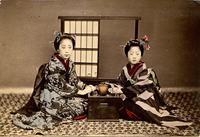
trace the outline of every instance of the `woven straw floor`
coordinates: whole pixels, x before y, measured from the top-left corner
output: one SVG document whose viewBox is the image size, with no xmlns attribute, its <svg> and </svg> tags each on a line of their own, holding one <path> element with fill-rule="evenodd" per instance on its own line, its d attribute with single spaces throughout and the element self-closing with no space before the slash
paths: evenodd
<svg viewBox="0 0 200 137">
<path fill-rule="evenodd" d="M 132 136 L 200 136 L 200 92 L 182 92 L 167 92 L 163 94 L 168 104 L 179 107 L 178 111 L 174 112 L 178 115 L 183 119 L 193 121 L 194 124 L 190 127 L 181 130 L 179 129 L 169 128 L 152 124 L 142 121 L 135 121 L 137 122 L 131 121 L 121 120 L 118 122 L 99 122 L 101 121 L 93 122 L 89 122 L 85 119 L 80 121 L 75 121 L 68 123 L 64 123 L 56 127 L 51 130 L 43 131 L 38 129 L 32 130 L 24 130 L 19 128 L 12 124 L 10 112 L 16 110 L 22 106 L 27 101 L 31 94 L 0 94 L 0 136 L 31 136 L 35 135 L 54 136 L 113 136 L 127 136 L 125 137 Z"/>
</svg>

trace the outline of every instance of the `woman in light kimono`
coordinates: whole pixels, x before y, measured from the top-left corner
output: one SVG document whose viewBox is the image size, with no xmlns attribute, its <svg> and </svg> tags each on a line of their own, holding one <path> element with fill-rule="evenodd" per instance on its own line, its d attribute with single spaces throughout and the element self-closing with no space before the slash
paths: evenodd
<svg viewBox="0 0 200 137">
<path fill-rule="evenodd" d="M 142 120 L 170 127 L 174 127 L 187 126 L 192 124 L 192 123 L 181 120 L 177 117 L 173 115 L 170 111 L 173 107 L 169 107 L 165 102 L 160 92 L 160 88 L 158 80 L 154 71 L 152 68 L 147 68 L 145 63 L 141 59 L 143 55 L 145 49 L 149 49 L 148 40 L 147 35 L 140 40 L 132 40 L 127 43 L 124 48 L 125 54 L 127 56 L 129 63 L 125 66 L 124 66 L 118 79 L 121 86 L 122 86 L 123 98 L 123 106 L 120 111 L 120 114 L 122 118 L 130 120 Z"/>
<path fill-rule="evenodd" d="M 13 123 L 18 126 L 22 128 L 29 129 L 33 129 L 34 127 L 43 129 L 47 129 L 51 128 L 60 122 L 74 119 L 78 119 L 83 118 L 86 113 L 87 107 L 87 100 L 80 96 L 91 92 L 91 91 L 95 90 L 95 87 L 91 85 L 86 85 L 78 79 L 75 69 L 74 63 L 70 59 L 72 52 L 75 45 L 75 39 L 70 35 L 63 35 L 58 32 L 54 42 L 54 46 L 57 52 L 53 55 L 48 63 L 40 68 L 35 82 L 34 91 L 28 103 L 21 109 L 17 111 L 13 117 Z"/>
</svg>

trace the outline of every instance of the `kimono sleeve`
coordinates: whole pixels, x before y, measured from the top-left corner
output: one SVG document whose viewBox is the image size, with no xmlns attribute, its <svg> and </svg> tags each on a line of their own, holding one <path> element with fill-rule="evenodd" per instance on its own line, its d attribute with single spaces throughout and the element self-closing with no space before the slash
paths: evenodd
<svg viewBox="0 0 200 137">
<path fill-rule="evenodd" d="M 143 86 L 148 85 L 153 85 L 153 86 L 158 88 L 159 90 L 160 88 L 160 87 L 155 71 L 151 68 L 147 68 L 149 69 L 144 69 L 143 71 L 138 74 L 137 78 L 137 82 L 134 84 L 137 85 Z"/>
<path fill-rule="evenodd" d="M 47 82 L 45 85 L 45 89 L 46 88 L 51 92 L 53 91 L 64 97 L 70 97 L 75 95 L 78 91 L 77 87 L 75 85 L 71 85 L 70 82 L 69 83 L 67 79 L 66 81 L 66 73 L 62 73 L 60 72 L 58 67 L 54 66 L 56 64 L 49 63 L 46 67 L 45 73 L 45 77 Z"/>
<path fill-rule="evenodd" d="M 127 80 L 125 76 L 124 71 L 122 70 L 117 79 L 117 84 L 121 85 L 123 87 L 127 85 Z"/>
<path fill-rule="evenodd" d="M 134 90 L 136 91 L 134 92 L 132 87 L 130 87 L 131 85 L 129 81 L 127 79 L 125 75 L 123 69 L 119 75 L 117 81 L 118 79 L 117 83 L 118 82 L 117 84 L 121 85 L 123 88 L 121 89 L 124 95 L 128 98 L 132 98 L 136 96 L 136 93 L 134 93 L 138 90 Z"/>
<path fill-rule="evenodd" d="M 143 70 L 138 73 L 137 74 L 134 79 L 135 83 L 132 83 L 132 85 L 130 81 L 128 85 L 127 83 L 128 83 L 129 80 L 127 80 L 126 84 L 122 90 L 124 94 L 125 94 L 127 98 L 132 98 L 138 96 L 143 93 L 143 92 L 147 90 L 153 93 L 154 93 L 155 90 L 159 89 L 159 86 L 157 78 L 154 71 L 151 69 L 145 69 Z"/>
<path fill-rule="evenodd" d="M 70 73 L 69 81 L 70 85 L 72 85 L 79 89 L 79 90 L 83 90 L 85 88 L 86 84 L 81 81 L 77 75 L 77 74 L 75 70 L 75 66 L 73 62 L 72 67 Z"/>
</svg>

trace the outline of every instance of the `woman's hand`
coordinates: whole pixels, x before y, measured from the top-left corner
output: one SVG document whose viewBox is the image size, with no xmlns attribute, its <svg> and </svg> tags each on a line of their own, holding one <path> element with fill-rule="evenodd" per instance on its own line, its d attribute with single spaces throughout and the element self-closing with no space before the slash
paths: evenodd
<svg viewBox="0 0 200 137">
<path fill-rule="evenodd" d="M 112 83 L 108 84 L 112 87 L 107 90 L 111 93 L 118 94 L 122 94 L 123 93 L 122 90 L 123 87 L 117 84 L 110 84 Z"/>
<path fill-rule="evenodd" d="M 96 88 L 96 87 L 92 85 L 88 85 L 84 88 L 86 89 L 80 90 L 79 90 L 77 94 L 81 95 L 85 95 L 97 89 Z"/>
<path fill-rule="evenodd" d="M 83 88 L 87 85 L 85 84 L 81 81 L 79 81 L 77 85 L 79 89 L 85 89 Z"/>
</svg>

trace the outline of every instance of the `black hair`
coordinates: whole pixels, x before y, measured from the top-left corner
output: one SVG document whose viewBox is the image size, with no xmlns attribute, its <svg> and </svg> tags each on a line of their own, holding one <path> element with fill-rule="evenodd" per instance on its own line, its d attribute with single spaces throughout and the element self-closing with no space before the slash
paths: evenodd
<svg viewBox="0 0 200 137">
<path fill-rule="evenodd" d="M 143 56 L 144 52 L 144 48 L 140 41 L 138 40 L 130 40 L 130 42 L 129 40 L 125 46 L 124 51 L 126 56 L 128 56 L 128 52 L 131 48 L 132 47 L 139 47 L 139 48 L 141 52 L 141 56 Z"/>
<path fill-rule="evenodd" d="M 75 48 L 75 41 L 74 37 L 68 34 L 62 34 L 64 35 L 58 34 L 60 35 L 57 35 L 54 41 L 54 47 L 56 51 L 59 49 L 60 42 L 64 39 L 70 39 L 72 41 L 73 49 Z"/>
</svg>

